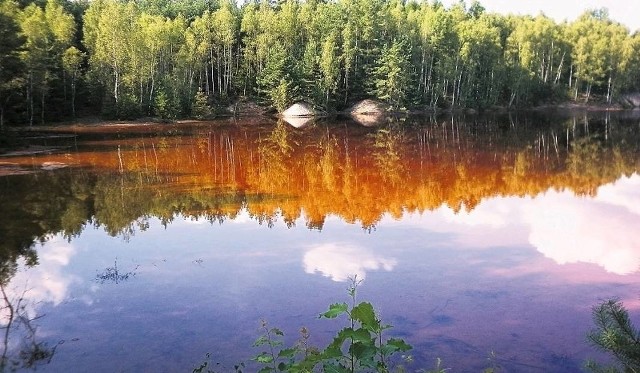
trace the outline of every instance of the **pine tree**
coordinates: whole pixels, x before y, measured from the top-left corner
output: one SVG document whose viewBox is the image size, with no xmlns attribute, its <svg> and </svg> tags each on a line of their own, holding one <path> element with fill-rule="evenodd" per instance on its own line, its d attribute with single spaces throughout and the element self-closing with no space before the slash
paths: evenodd
<svg viewBox="0 0 640 373">
<path fill-rule="evenodd" d="M 191 113 L 194 118 L 199 119 L 206 119 L 211 117 L 213 113 L 209 104 L 208 99 L 205 93 L 200 88 L 196 94 L 195 94 L 193 102 L 191 108 Z"/>
<path fill-rule="evenodd" d="M 407 103 L 413 79 L 411 79 L 410 52 L 406 42 L 404 41 L 395 41 L 389 46 L 384 47 L 380 58 L 374 71 L 375 85 L 373 93 L 376 97 L 389 103 L 393 109 L 398 110 L 404 108 Z"/>
</svg>

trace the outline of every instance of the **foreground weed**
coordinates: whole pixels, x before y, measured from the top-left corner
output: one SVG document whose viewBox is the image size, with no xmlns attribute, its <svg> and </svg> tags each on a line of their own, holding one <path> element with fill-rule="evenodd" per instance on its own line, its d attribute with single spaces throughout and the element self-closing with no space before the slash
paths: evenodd
<svg viewBox="0 0 640 373">
<path fill-rule="evenodd" d="M 404 371 L 403 366 L 392 366 L 392 357 L 397 354 L 408 351 L 413 348 L 403 340 L 394 338 L 385 338 L 382 333 L 392 326 L 383 324 L 376 314 L 374 307 L 368 302 L 357 302 L 357 288 L 360 283 L 357 278 L 353 278 L 348 289 L 351 305 L 344 303 L 331 304 L 327 310 L 319 315 L 320 318 L 333 319 L 345 316 L 347 325 L 338 331 L 329 345 L 321 350 L 308 346 L 309 333 L 304 327 L 301 331 L 301 339 L 292 347 L 284 348 L 284 334 L 279 328 L 270 328 L 264 320 L 261 327 L 263 333 L 256 341 L 254 345 L 264 347 L 263 351 L 251 359 L 261 365 L 260 373 L 284 371 L 289 372 L 312 372 L 317 371 L 337 373 L 356 372 L 379 372 Z"/>
</svg>

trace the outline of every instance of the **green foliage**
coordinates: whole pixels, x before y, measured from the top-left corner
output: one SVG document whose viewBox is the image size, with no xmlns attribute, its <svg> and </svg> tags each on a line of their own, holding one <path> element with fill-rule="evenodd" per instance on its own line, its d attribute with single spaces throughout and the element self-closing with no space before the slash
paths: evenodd
<svg viewBox="0 0 640 373">
<path fill-rule="evenodd" d="M 208 99 L 206 95 L 202 90 L 197 90 L 199 91 L 195 94 L 191 108 L 191 113 L 194 118 L 199 119 L 205 119 L 209 118 L 214 114 L 209 104 Z"/>
<path fill-rule="evenodd" d="M 31 123 L 75 115 L 76 83 L 95 96 L 95 107 L 110 107 L 109 113 L 120 112 L 122 95 L 131 95 L 138 104 L 138 115 L 151 115 L 157 108 L 158 98 L 167 100 L 171 109 L 162 115 L 172 117 L 191 115 L 194 92 L 201 89 L 212 102 L 240 96 L 251 97 L 280 111 L 294 101 L 304 100 L 329 110 L 340 109 L 358 100 L 372 96 L 389 102 L 394 109 L 412 108 L 526 106 L 572 99 L 589 101 L 593 93 L 610 104 L 620 94 L 640 89 L 640 34 L 631 35 L 624 26 L 610 19 L 606 10 L 589 11 L 572 23 L 557 23 L 546 16 L 505 16 L 486 13 L 480 3 L 457 3 L 447 8 L 439 2 L 384 0 L 294 1 L 246 1 L 240 6 L 233 0 L 186 1 L 144 0 L 132 2 L 97 0 L 84 4 L 60 0 L 15 3 L 11 0 L 2 0 L 0 16 L 0 126 L 5 118 Z M 163 85 L 166 97 L 157 92 Z"/>
<path fill-rule="evenodd" d="M 139 103 L 134 95 L 130 93 L 122 93 L 118 101 L 106 104 L 103 110 L 103 115 L 108 118 L 119 119 L 134 119 L 140 117 L 142 113 Z"/>
<path fill-rule="evenodd" d="M 21 30 L 26 40 L 24 50 L 21 56 L 26 68 L 26 103 L 29 124 L 33 124 L 37 114 L 42 124 L 45 120 L 47 109 L 47 102 L 56 100 L 64 94 L 64 89 L 60 89 L 57 80 L 62 69 L 62 57 L 66 49 L 72 44 L 76 26 L 72 15 L 65 11 L 60 2 L 56 0 L 48 0 L 44 9 L 33 4 L 26 7 L 19 18 Z M 51 110 L 58 110 L 54 105 Z"/>
<path fill-rule="evenodd" d="M 12 96 L 17 96 L 15 91 L 19 89 L 24 83 L 24 65 L 19 55 L 25 39 L 19 34 L 19 26 L 15 17 L 17 10 L 17 6 L 10 1 L 4 1 L 0 6 L 0 37 L 0 129 L 4 127 L 5 111 L 8 107 Z"/>
<path fill-rule="evenodd" d="M 62 62 L 64 70 L 70 79 L 71 93 L 71 104 L 72 114 L 75 118 L 76 112 L 75 100 L 76 100 L 77 83 L 81 76 L 81 67 L 86 58 L 86 54 L 77 49 L 74 45 L 66 49 L 62 57 Z"/>
<path fill-rule="evenodd" d="M 616 361 L 623 368 L 620 370 L 614 366 L 603 366 L 593 361 L 587 362 L 587 367 L 594 372 L 640 372 L 640 330 L 635 328 L 624 305 L 618 299 L 611 299 L 601 303 L 593 308 L 593 320 L 596 327 L 588 335 L 588 339 L 598 348 L 613 355 Z"/>
<path fill-rule="evenodd" d="M 258 74 L 257 81 L 260 93 L 264 94 L 270 104 L 280 112 L 284 111 L 287 107 L 294 99 L 298 92 L 298 87 L 293 83 L 297 78 L 296 68 L 290 56 L 288 56 L 286 51 L 282 45 L 278 43 L 273 48 L 268 55 L 264 69 Z"/>
<path fill-rule="evenodd" d="M 163 119 L 175 119 L 178 115 L 178 103 L 174 96 L 166 92 L 167 91 L 163 89 L 158 92 L 155 98 L 153 108 L 156 115 Z"/>
<path fill-rule="evenodd" d="M 389 103 L 394 110 L 402 109 L 407 102 L 408 96 L 412 89 L 411 84 L 413 80 L 411 74 L 410 59 L 409 59 L 411 51 L 406 41 L 394 41 L 390 47 L 385 46 L 374 70 L 375 84 L 374 92 L 375 96 Z"/>
<path fill-rule="evenodd" d="M 371 371 L 380 372 L 403 371 L 400 366 L 394 368 L 392 356 L 409 351 L 412 347 L 402 339 L 388 338 L 383 338 L 383 332 L 392 327 L 381 323 L 374 308 L 369 302 L 356 302 L 356 290 L 360 282 L 354 277 L 348 290 L 352 303 L 351 307 L 346 303 L 331 304 L 326 312 L 320 314 L 320 318 L 334 319 L 343 316 L 347 318 L 347 325 L 340 330 L 326 348 L 320 349 L 309 347 L 307 343 L 309 336 L 305 328 L 301 329 L 301 340 L 293 346 L 288 348 L 284 348 L 284 333 L 278 328 L 269 328 L 265 321 L 262 325 L 263 334 L 256 340 L 254 346 L 267 347 L 252 359 L 262 367 L 258 372 L 275 372 L 279 371 L 296 372 L 309 372 L 318 370 L 326 372 L 350 372 Z"/>
</svg>

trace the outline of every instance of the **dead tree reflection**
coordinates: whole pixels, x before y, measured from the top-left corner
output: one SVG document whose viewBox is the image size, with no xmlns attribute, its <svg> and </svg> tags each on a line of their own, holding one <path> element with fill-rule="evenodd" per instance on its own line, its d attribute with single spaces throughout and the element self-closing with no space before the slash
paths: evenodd
<svg viewBox="0 0 640 373">
<path fill-rule="evenodd" d="M 37 327 L 35 321 L 45 316 L 43 315 L 30 316 L 28 308 L 29 303 L 26 299 L 27 289 L 23 290 L 17 296 L 12 298 L 6 288 L 6 284 L 3 281 L 0 285 L 1 300 L 2 304 L 1 311 L 3 314 L 4 322 L 1 328 L 3 330 L 2 339 L 2 354 L 0 357 L 0 372 L 15 371 L 23 369 L 36 369 L 38 366 L 50 363 L 60 342 L 52 346 L 44 341 L 39 341 L 37 337 Z"/>
<path fill-rule="evenodd" d="M 118 267 L 117 259 L 116 257 L 113 267 L 107 267 L 103 272 L 96 275 L 95 281 L 101 284 L 108 282 L 118 284 L 121 282 L 125 281 L 132 277 L 135 277 L 136 271 L 139 267 L 137 264 L 132 271 L 126 272 L 122 272 Z"/>
</svg>

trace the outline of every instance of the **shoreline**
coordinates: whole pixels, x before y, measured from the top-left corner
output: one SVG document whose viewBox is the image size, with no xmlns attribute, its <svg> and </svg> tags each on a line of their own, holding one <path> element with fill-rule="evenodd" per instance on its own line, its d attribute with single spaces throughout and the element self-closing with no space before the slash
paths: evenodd
<svg viewBox="0 0 640 373">
<path fill-rule="evenodd" d="M 105 130 L 116 130 L 130 128 L 158 127 L 158 129 L 164 129 L 168 126 L 177 125 L 194 125 L 212 122 L 236 121 L 240 120 L 249 124 L 254 124 L 262 122 L 266 119 L 275 119 L 283 117 L 279 114 L 257 113 L 252 111 L 247 113 L 226 114 L 204 119 L 193 119 L 189 118 L 170 120 L 151 117 L 144 117 L 130 120 L 104 119 L 94 116 L 80 117 L 74 120 L 68 120 L 57 122 L 53 122 L 43 125 L 5 125 L 5 130 L 15 132 L 28 132 L 66 130 L 77 130 L 81 132 L 92 132 L 87 130 L 93 128 Z M 498 106 L 480 110 L 471 108 L 454 108 L 434 110 L 415 110 L 393 111 L 375 114 L 392 117 L 397 116 L 441 115 L 452 114 L 483 115 L 491 114 L 524 113 L 573 114 L 586 112 L 590 113 L 607 112 L 626 112 L 639 111 L 640 108 L 625 108 L 618 104 L 611 105 L 599 103 L 580 103 L 568 102 L 560 104 L 548 104 L 526 108 L 511 108 Z M 350 113 L 343 111 L 334 113 L 307 117 L 312 118 L 318 118 L 335 117 L 348 118 Z"/>
</svg>

